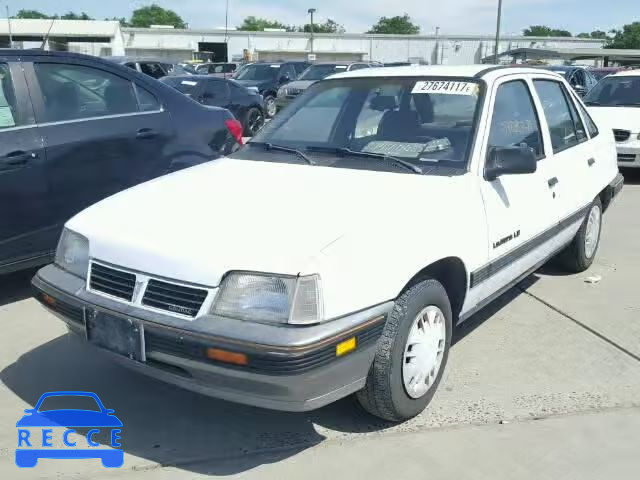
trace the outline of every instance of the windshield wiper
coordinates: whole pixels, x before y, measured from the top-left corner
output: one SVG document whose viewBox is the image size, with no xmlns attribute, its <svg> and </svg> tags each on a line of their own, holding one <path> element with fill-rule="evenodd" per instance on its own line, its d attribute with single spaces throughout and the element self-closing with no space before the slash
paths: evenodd
<svg viewBox="0 0 640 480">
<path fill-rule="evenodd" d="M 270 151 L 277 151 L 295 154 L 296 155 L 304 160 L 307 164 L 314 166 L 318 164 L 306 155 L 300 150 L 297 149 L 279 145 L 266 142 L 250 142 L 250 144 L 256 145 L 260 145 L 264 146 L 265 150 Z"/>
<path fill-rule="evenodd" d="M 309 146 L 305 148 L 308 151 L 335 153 L 339 155 L 345 156 L 358 157 L 373 158 L 391 162 L 417 174 L 424 174 L 421 168 L 411 163 L 396 157 L 390 156 L 386 154 L 377 153 L 351 150 L 351 149 L 344 147 L 323 147 Z"/>
<path fill-rule="evenodd" d="M 640 102 L 626 102 L 624 103 L 619 103 L 614 106 L 629 106 L 640 107 Z"/>
<path fill-rule="evenodd" d="M 585 101 L 585 104 L 588 106 L 596 106 L 600 105 L 600 102 L 594 101 Z"/>
</svg>

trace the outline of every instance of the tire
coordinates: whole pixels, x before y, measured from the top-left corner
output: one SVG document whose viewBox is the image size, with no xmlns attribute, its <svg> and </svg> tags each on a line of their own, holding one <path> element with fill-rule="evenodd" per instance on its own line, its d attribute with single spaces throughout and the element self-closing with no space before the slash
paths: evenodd
<svg viewBox="0 0 640 480">
<path fill-rule="evenodd" d="M 253 137 L 260 129 L 264 124 L 264 116 L 262 112 L 259 108 L 253 107 L 248 110 L 245 116 L 243 124 L 244 126 L 244 135 L 249 137 Z"/>
<path fill-rule="evenodd" d="M 571 243 L 561 254 L 559 258 L 561 264 L 569 273 L 581 273 L 588 269 L 592 264 L 596 255 L 599 246 L 602 227 L 602 203 L 598 196 L 590 206 L 581 226 Z M 597 222 L 590 227 L 590 220 Z M 593 214 L 598 218 L 592 219 Z"/>
<path fill-rule="evenodd" d="M 264 109 L 266 118 L 272 118 L 276 115 L 277 111 L 276 100 L 275 96 L 271 95 L 267 95 L 264 99 Z"/>
<path fill-rule="evenodd" d="M 355 394 L 364 409 L 374 416 L 393 422 L 400 422 L 411 418 L 422 412 L 430 402 L 438 386 L 446 366 L 451 342 L 452 322 L 452 314 L 450 302 L 444 287 L 437 280 L 427 279 L 406 290 L 396 301 L 394 307 L 390 313 L 381 337 L 378 342 L 377 350 L 366 380 L 365 388 Z M 436 359 L 440 358 L 439 368 L 434 374 L 426 392 L 417 396 L 415 391 L 410 394 L 405 379 L 405 369 L 411 363 L 407 357 L 416 346 L 408 342 L 411 332 L 415 330 L 418 315 L 427 310 L 432 313 L 435 307 L 442 315 L 437 324 L 445 326 L 443 338 L 437 343 L 442 349 L 441 354 L 435 354 Z M 421 348 L 421 352 L 433 352 L 435 349 Z M 412 386 L 424 387 L 419 379 Z M 413 381 L 414 377 L 406 379 Z"/>
</svg>

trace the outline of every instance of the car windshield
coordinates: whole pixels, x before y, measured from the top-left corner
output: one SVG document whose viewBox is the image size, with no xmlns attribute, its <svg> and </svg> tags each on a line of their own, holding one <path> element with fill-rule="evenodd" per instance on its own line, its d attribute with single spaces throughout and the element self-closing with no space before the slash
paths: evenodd
<svg viewBox="0 0 640 480">
<path fill-rule="evenodd" d="M 435 165 L 465 169 L 476 120 L 476 114 L 482 89 L 477 80 L 470 78 L 388 77 L 372 77 L 329 80 L 315 84 L 288 109 L 274 119 L 253 140 L 254 147 L 267 144 L 296 149 L 314 157 L 315 162 L 322 164 L 329 152 L 342 152 L 344 158 L 325 159 L 326 165 L 344 166 L 347 159 L 357 164 L 353 168 L 380 169 L 380 157 L 394 157 L 423 169 Z"/>
<path fill-rule="evenodd" d="M 280 66 L 272 64 L 255 64 L 247 66 L 240 71 L 236 77 L 236 80 L 271 80 L 277 77 Z"/>
<path fill-rule="evenodd" d="M 161 81 L 174 88 L 180 92 L 188 96 L 192 96 L 196 89 L 200 81 L 193 79 L 177 77 L 163 77 Z"/>
<path fill-rule="evenodd" d="M 38 409 L 39 412 L 74 409 L 75 410 L 101 411 L 95 399 L 89 396 L 81 395 L 82 396 L 74 395 L 57 395 L 55 396 L 46 397 L 42 402 Z"/>
<path fill-rule="evenodd" d="M 331 64 L 323 64 L 319 65 L 314 65 L 310 67 L 303 72 L 299 78 L 299 80 L 320 80 L 326 78 L 326 77 L 335 73 L 345 72 L 348 67 L 347 65 Z"/>
<path fill-rule="evenodd" d="M 640 106 L 640 76 L 610 76 L 605 78 L 600 82 L 589 92 L 585 98 L 585 102 L 589 105 L 596 106 Z"/>
</svg>

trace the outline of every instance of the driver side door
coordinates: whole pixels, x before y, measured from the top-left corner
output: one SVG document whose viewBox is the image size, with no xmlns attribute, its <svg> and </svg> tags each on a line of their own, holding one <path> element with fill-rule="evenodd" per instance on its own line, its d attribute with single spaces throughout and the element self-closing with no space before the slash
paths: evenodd
<svg viewBox="0 0 640 480">
<path fill-rule="evenodd" d="M 470 273 L 470 298 L 480 301 L 500 294 L 547 258 L 556 246 L 549 238 L 554 232 L 559 219 L 554 206 L 553 194 L 548 185 L 547 178 L 552 176 L 553 164 L 549 161 L 543 138 L 540 111 L 529 81 L 524 77 L 510 76 L 495 85 L 488 100 L 491 115 L 485 136 L 487 140 L 481 152 L 481 159 L 487 159 L 492 147 L 510 147 L 526 145 L 535 151 L 537 159 L 537 168 L 534 173 L 503 175 L 493 180 L 481 179 L 481 190 L 487 218 L 488 232 L 488 263 Z"/>
</svg>

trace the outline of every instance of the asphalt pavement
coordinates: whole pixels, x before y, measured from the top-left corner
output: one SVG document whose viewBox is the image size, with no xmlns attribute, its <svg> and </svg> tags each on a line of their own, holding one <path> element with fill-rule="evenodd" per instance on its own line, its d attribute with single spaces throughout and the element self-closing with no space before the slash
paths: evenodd
<svg viewBox="0 0 640 480">
<path fill-rule="evenodd" d="M 640 173 L 626 172 L 627 186 L 605 216 L 602 242 L 596 262 L 587 273 L 567 276 L 548 265 L 457 329 L 444 381 L 429 408 L 417 418 L 396 426 L 368 416 L 349 398 L 310 413 L 283 413 L 237 405 L 201 396 L 143 377 L 113 364 L 94 350 L 67 337 L 63 325 L 30 298 L 29 281 L 32 271 L 0 278 L 0 478 L 167 478 L 176 479 L 216 475 L 260 479 L 363 477 L 370 479 L 405 478 L 542 479 L 637 479 L 640 468 L 640 308 L 637 277 L 640 266 L 639 239 Z M 126 461 L 121 469 L 105 470 L 98 460 L 41 460 L 36 468 L 18 470 L 13 462 L 17 436 L 15 424 L 26 408 L 31 408 L 43 392 L 54 390 L 82 390 L 96 392 L 123 422 L 122 443 Z"/>
</svg>

